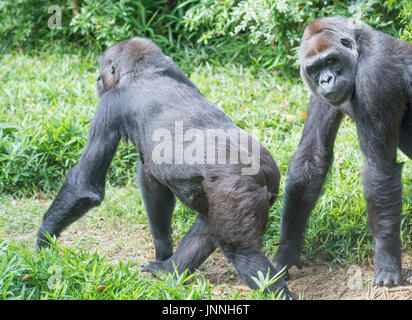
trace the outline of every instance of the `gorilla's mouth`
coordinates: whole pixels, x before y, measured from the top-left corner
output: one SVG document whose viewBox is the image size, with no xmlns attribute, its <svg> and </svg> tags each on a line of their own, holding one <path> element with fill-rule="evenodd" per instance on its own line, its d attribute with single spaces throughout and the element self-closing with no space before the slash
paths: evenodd
<svg viewBox="0 0 412 320">
<path fill-rule="evenodd" d="M 96 83 L 97 92 L 99 96 L 100 98 L 105 92 L 104 87 L 97 82 Z"/>
<path fill-rule="evenodd" d="M 322 92 L 321 94 L 324 99 L 326 99 L 329 104 L 335 105 L 339 105 L 343 103 L 346 99 L 345 91 L 343 90 L 333 90 L 335 91 Z"/>
<path fill-rule="evenodd" d="M 329 91 L 331 92 L 327 92 L 323 94 L 324 97 L 329 100 L 332 101 L 336 100 L 339 95 L 339 91 Z"/>
</svg>

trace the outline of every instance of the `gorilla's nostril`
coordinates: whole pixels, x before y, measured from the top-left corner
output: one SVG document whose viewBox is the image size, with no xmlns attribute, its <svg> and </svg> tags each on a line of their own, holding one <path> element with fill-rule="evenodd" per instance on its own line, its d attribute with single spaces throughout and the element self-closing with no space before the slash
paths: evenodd
<svg viewBox="0 0 412 320">
<path fill-rule="evenodd" d="M 330 76 L 324 77 L 325 78 L 321 79 L 321 83 L 323 84 L 327 84 L 331 82 L 332 78 L 332 76 L 328 75 Z"/>
</svg>

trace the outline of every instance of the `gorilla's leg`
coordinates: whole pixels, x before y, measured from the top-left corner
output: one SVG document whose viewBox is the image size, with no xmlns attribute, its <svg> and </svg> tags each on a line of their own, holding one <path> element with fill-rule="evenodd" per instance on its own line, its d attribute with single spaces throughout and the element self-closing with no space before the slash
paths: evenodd
<svg viewBox="0 0 412 320">
<path fill-rule="evenodd" d="M 150 262 L 141 268 L 142 271 L 147 271 L 156 272 L 164 270 L 171 272 L 174 272 L 174 265 L 176 266 L 178 271 L 182 272 L 187 269 L 192 271 L 200 266 L 216 248 L 216 242 L 210 232 L 208 224 L 207 218 L 199 214 L 189 232 L 184 236 L 173 255 L 168 259 L 164 261 L 160 261 Z"/>
<path fill-rule="evenodd" d="M 153 237 L 156 253 L 156 260 L 160 261 L 168 259 L 173 253 L 171 221 L 175 204 L 175 197 L 171 191 L 153 178 L 145 174 L 144 169 L 144 165 L 139 161 L 138 170 L 138 179 L 144 203 L 148 216 L 150 230 Z"/>
<path fill-rule="evenodd" d="M 212 181 L 208 180 L 206 183 L 211 201 L 209 201 L 209 223 L 211 228 L 225 257 L 233 264 L 240 279 L 253 289 L 258 289 L 258 286 L 252 277 L 258 278 L 260 271 L 265 277 L 268 273 L 271 277 L 275 276 L 278 272 L 265 255 L 261 252 L 262 240 L 263 235 L 266 229 L 270 207 L 273 202 L 273 198 L 274 194 L 268 191 L 267 187 L 257 183 L 256 179 L 250 176 L 243 176 L 241 177 L 228 177 Z M 278 292 L 282 291 L 289 298 L 295 298 L 288 290 L 286 286 L 286 282 L 281 278 L 266 288 L 266 292 Z M 277 185 L 279 181 L 272 181 Z"/>
<path fill-rule="evenodd" d="M 120 139 L 116 117 L 109 111 L 117 108 L 110 108 L 112 104 L 101 104 L 98 109 L 93 119 L 87 143 L 79 162 L 76 166 L 70 169 L 66 176 L 66 179 L 57 196 L 48 210 L 44 215 L 42 224 L 38 232 L 37 245 L 39 249 L 48 245 L 46 234 L 58 237 L 63 229 L 79 218 L 91 208 L 100 204 L 104 197 L 105 181 L 106 175 Z"/>
<path fill-rule="evenodd" d="M 338 110 L 312 96 L 309 106 L 308 111 L 307 119 L 301 140 L 298 148 L 294 154 L 289 165 L 288 174 L 288 179 L 285 192 L 285 200 L 282 214 L 280 246 L 275 258 L 275 264 L 277 268 L 290 267 L 294 265 L 301 267 L 299 257 L 305 229 L 306 223 L 310 213 L 314 207 L 318 198 L 328 171 L 333 160 L 333 146 L 342 116 Z"/>
<path fill-rule="evenodd" d="M 383 166 L 374 161 L 372 162 L 368 161 L 365 168 L 364 177 L 364 183 L 365 195 L 367 202 L 368 224 L 373 238 L 374 246 L 374 263 L 375 267 L 374 282 L 378 285 L 398 285 L 401 281 L 401 259 L 400 236 L 400 226 L 402 205 L 401 198 L 401 172 L 403 164 L 394 164 L 391 166 Z"/>
<path fill-rule="evenodd" d="M 265 277 L 269 271 L 269 277 L 273 277 L 281 270 L 276 270 L 275 268 L 261 251 L 255 248 L 243 248 L 228 244 L 222 241 L 220 244 L 222 251 L 226 258 L 233 264 L 240 279 L 248 285 L 252 289 L 258 289 L 258 286 L 252 277 L 259 279 L 258 274 L 259 270 Z M 265 289 L 266 293 L 273 292 L 271 293 L 278 292 L 278 294 L 282 294 L 282 289 L 287 298 L 294 298 L 293 294 L 286 288 L 286 283 L 282 277 Z"/>
</svg>

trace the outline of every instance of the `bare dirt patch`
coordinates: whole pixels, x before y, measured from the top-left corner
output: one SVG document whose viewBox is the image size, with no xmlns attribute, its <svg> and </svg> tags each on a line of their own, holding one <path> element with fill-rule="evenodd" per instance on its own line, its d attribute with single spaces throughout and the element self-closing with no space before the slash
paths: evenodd
<svg viewBox="0 0 412 320">
<path fill-rule="evenodd" d="M 327 262 L 319 261 L 305 265 L 302 270 L 294 269 L 290 269 L 291 278 L 288 282 L 291 291 L 303 295 L 303 299 L 326 300 L 412 300 L 412 285 L 405 281 L 407 270 L 403 270 L 404 281 L 401 286 L 391 287 L 379 287 L 372 284 L 374 268 L 371 264 L 358 265 L 354 264 L 350 265 L 332 265 Z M 403 262 L 403 266 L 411 266 L 412 257 L 408 255 L 404 255 Z"/>
<path fill-rule="evenodd" d="M 408 270 L 405 268 L 403 271 L 404 280 L 402 285 L 394 287 L 379 287 L 372 284 L 374 268 L 371 264 L 358 265 L 354 264 L 350 265 L 333 265 L 329 262 L 323 261 L 315 261 L 317 262 L 305 263 L 303 269 L 300 270 L 294 267 L 289 271 L 291 277 L 288 282 L 288 286 L 291 291 L 302 299 L 307 300 L 412 300 L 412 284 L 407 283 L 405 279 Z M 233 266 L 224 258 L 220 252 L 216 252 L 206 261 L 209 269 L 202 272 L 209 281 L 213 284 L 227 284 L 228 287 L 243 290 L 249 290 L 238 278 L 233 270 Z M 403 261 L 404 266 L 412 266 L 412 256 L 404 254 Z"/>
</svg>

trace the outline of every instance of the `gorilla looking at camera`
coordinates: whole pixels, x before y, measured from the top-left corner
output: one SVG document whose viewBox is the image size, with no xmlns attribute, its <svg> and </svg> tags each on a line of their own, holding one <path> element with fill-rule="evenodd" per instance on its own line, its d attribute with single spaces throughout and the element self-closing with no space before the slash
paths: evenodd
<svg viewBox="0 0 412 320">
<path fill-rule="evenodd" d="M 367 203 L 368 224 L 373 238 L 375 271 L 374 280 L 377 285 L 395 285 L 401 283 L 401 257 L 400 226 L 402 205 L 401 200 L 401 172 L 403 164 L 397 162 L 397 149 L 400 148 L 410 159 L 412 155 L 412 44 L 397 40 L 360 22 L 338 17 L 319 19 L 308 26 L 304 33 L 300 49 L 301 76 L 312 93 L 307 114 L 307 118 L 300 143 L 290 162 L 285 199 L 282 216 L 280 246 L 275 259 L 278 267 L 295 265 L 300 267 L 299 256 L 302 244 L 306 221 L 318 198 L 328 171 L 332 163 L 334 142 L 343 114 L 349 114 L 356 123 L 360 147 L 364 155 L 366 162 L 363 175 L 364 191 Z"/>
<path fill-rule="evenodd" d="M 58 237 L 61 231 L 103 200 L 106 175 L 120 139 L 129 140 L 139 149 L 140 161 L 138 168 L 138 179 L 156 251 L 156 261 L 143 265 L 143 270 L 154 272 L 165 270 L 173 273 L 175 264 L 180 272 L 186 269 L 195 270 L 219 246 L 226 257 L 233 263 L 240 278 L 253 289 L 258 288 L 252 277 L 257 277 L 259 272 L 273 276 L 278 272 L 260 250 L 262 238 L 267 222 L 269 209 L 277 198 L 280 175 L 275 162 L 267 150 L 244 131 L 239 128 L 218 108 L 204 97 L 196 87 L 152 41 L 141 38 L 134 38 L 112 45 L 100 58 L 101 72 L 96 83 L 101 100 L 92 122 L 87 143 L 79 163 L 68 171 L 64 184 L 44 217 L 39 231 L 37 244 L 40 248 L 48 245 L 46 234 Z M 173 162 L 161 161 L 154 156 L 159 131 L 169 133 L 176 143 L 177 138 L 176 123 L 182 123 L 180 135 L 194 129 L 201 135 L 210 129 L 234 132 L 247 137 L 246 146 L 239 143 L 232 135 L 217 143 L 216 148 L 205 153 L 203 161 L 187 163 L 176 161 L 178 153 L 193 143 L 193 139 L 185 139 L 180 147 L 175 143 L 169 150 L 165 148 L 162 157 Z M 188 207 L 200 214 L 173 254 L 171 222 L 176 197 Z M 271 292 L 283 292 L 288 298 L 293 298 L 282 278 L 266 288 Z M 250 163 L 232 161 L 233 152 L 227 145 L 234 146 L 238 157 L 251 159 Z M 243 174 L 250 164 L 258 165 L 254 174 Z M 215 160 L 222 150 L 227 153 L 223 163 L 209 160 Z M 249 143 L 257 146 L 257 150 L 250 150 Z M 197 141 L 201 146 L 206 145 L 206 141 Z"/>
</svg>

